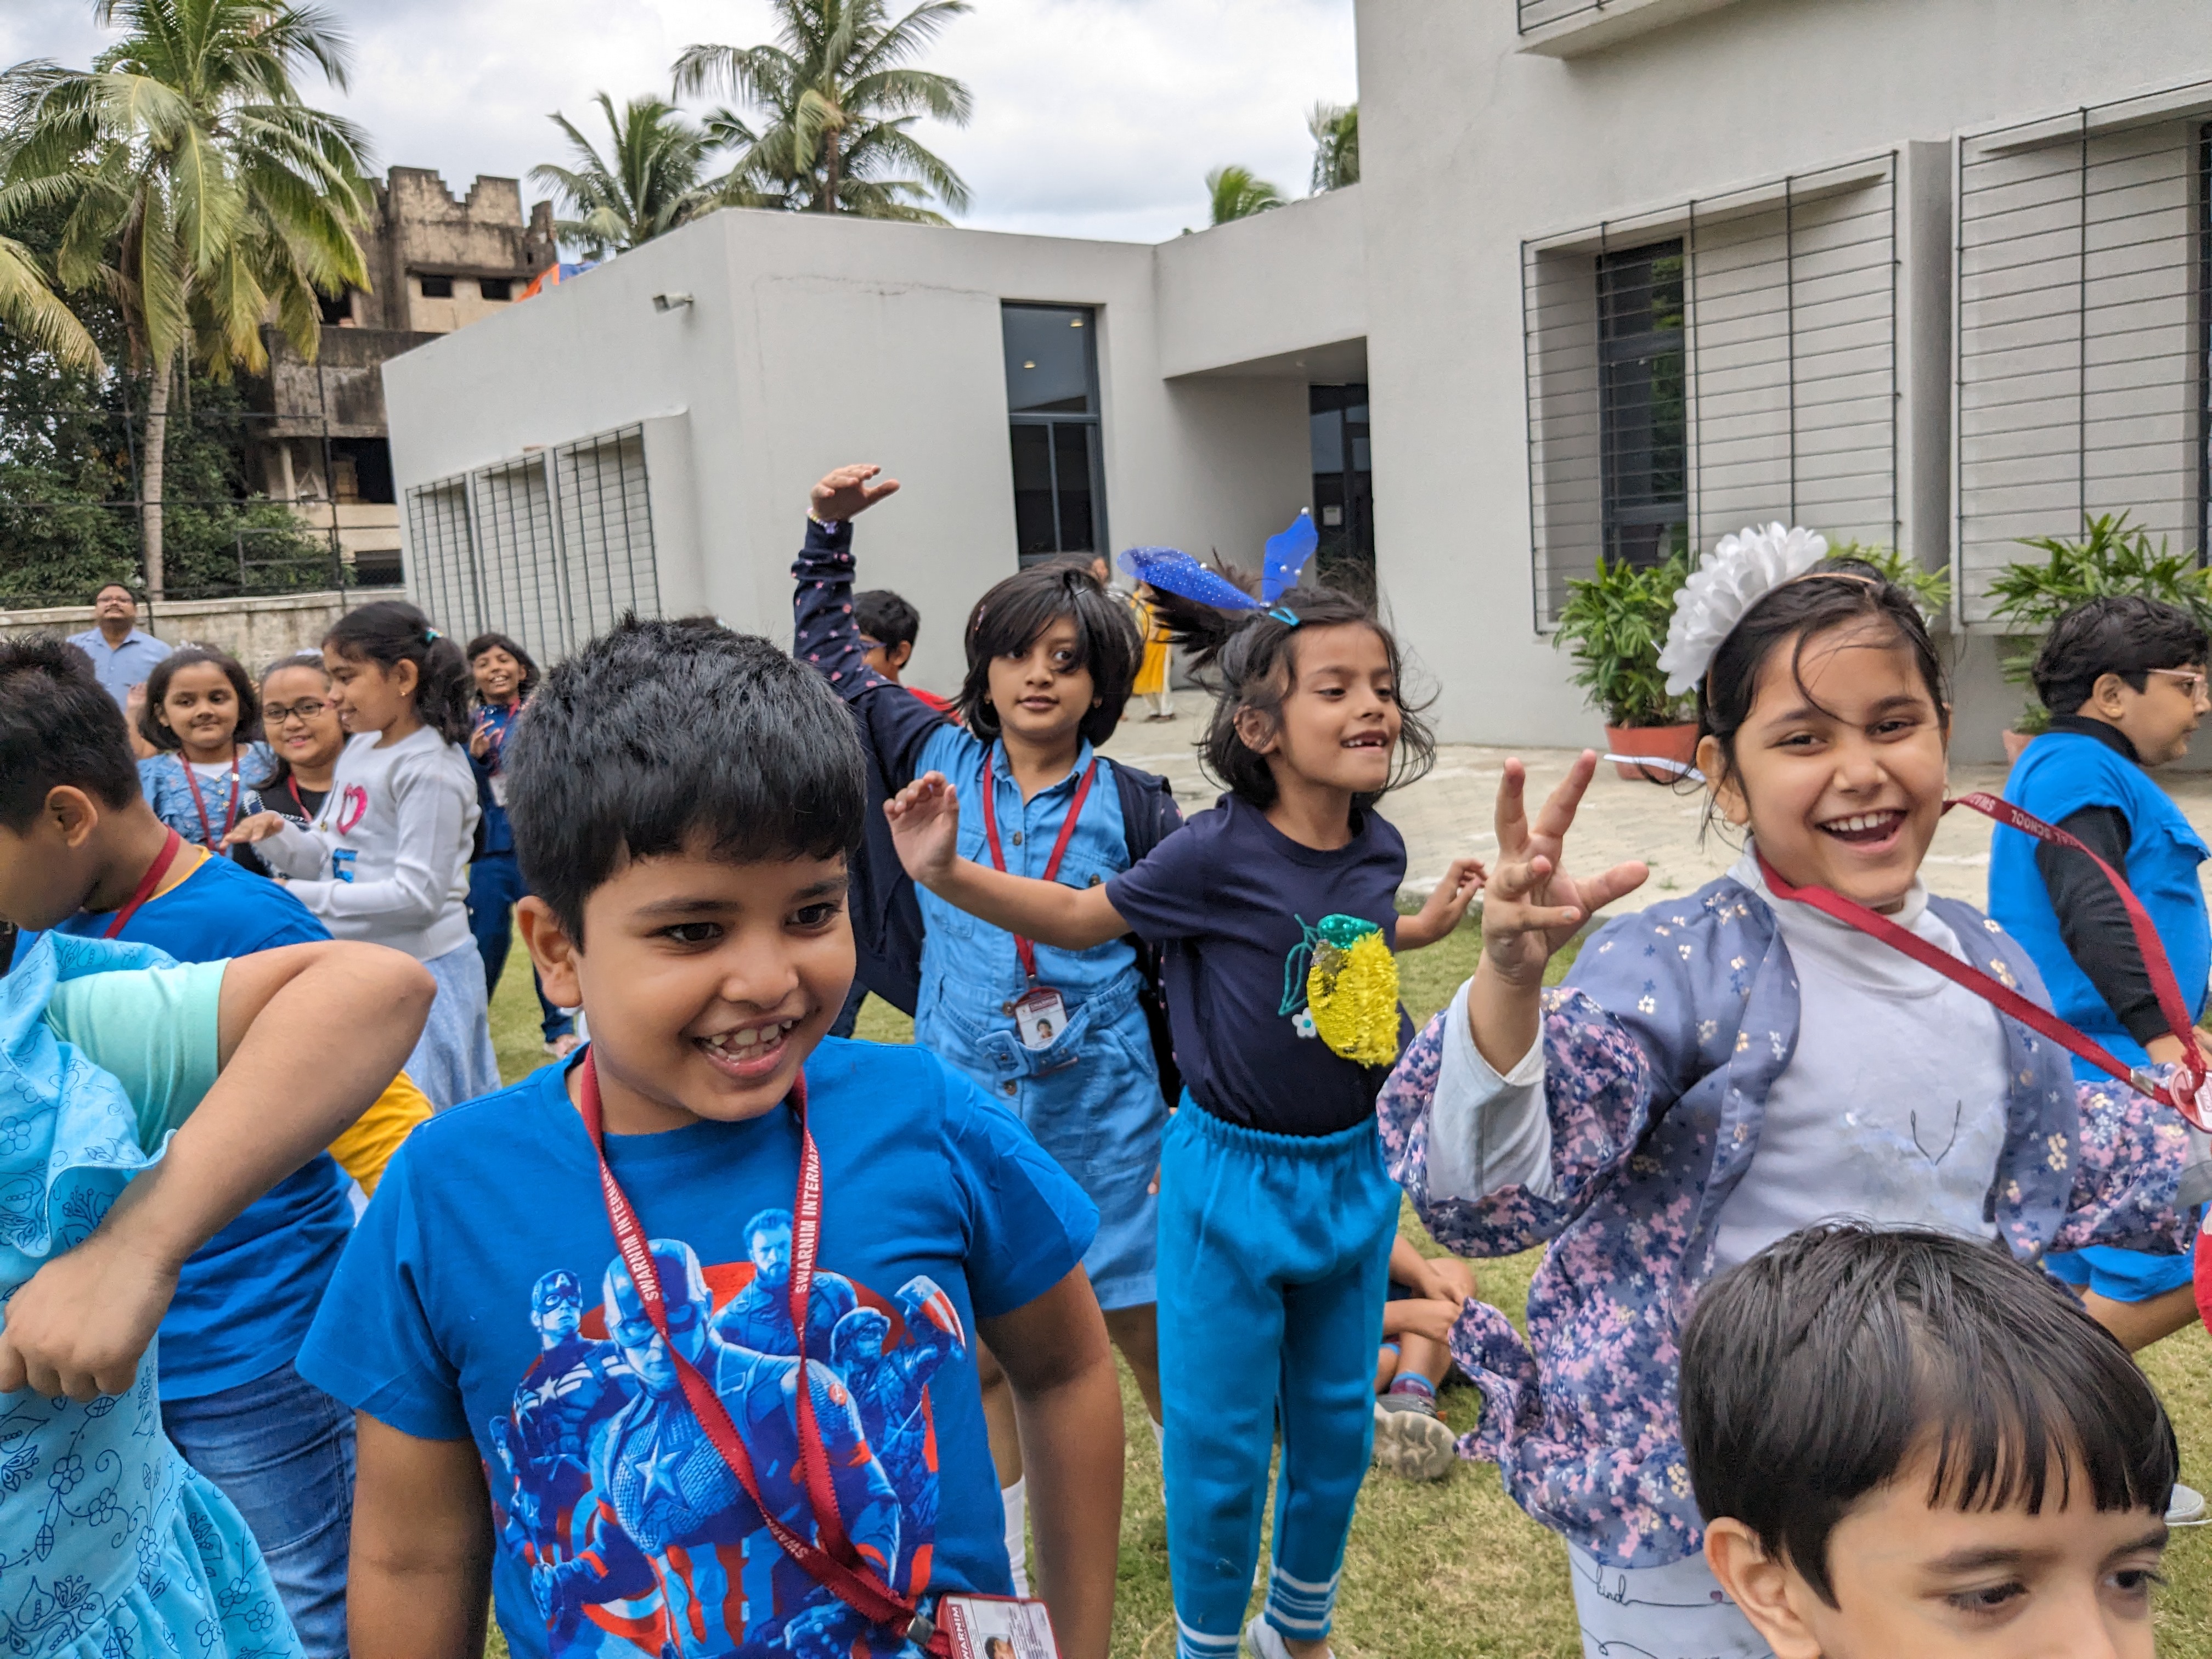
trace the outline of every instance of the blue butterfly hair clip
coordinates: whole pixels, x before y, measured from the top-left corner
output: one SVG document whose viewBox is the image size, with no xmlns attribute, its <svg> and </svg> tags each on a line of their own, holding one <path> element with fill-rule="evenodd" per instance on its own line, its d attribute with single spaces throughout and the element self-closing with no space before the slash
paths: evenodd
<svg viewBox="0 0 2212 1659">
<path fill-rule="evenodd" d="M 1289 527 L 1267 540 L 1261 593 L 1258 599 L 1180 550 L 1160 547 L 1127 549 L 1120 561 L 1126 572 L 1153 587 L 1221 610 L 1234 611 L 1266 610 L 1294 627 L 1297 615 L 1277 603 L 1283 593 L 1297 584 L 1304 566 L 1316 548 L 1319 538 L 1310 512 L 1303 508 Z"/>
</svg>

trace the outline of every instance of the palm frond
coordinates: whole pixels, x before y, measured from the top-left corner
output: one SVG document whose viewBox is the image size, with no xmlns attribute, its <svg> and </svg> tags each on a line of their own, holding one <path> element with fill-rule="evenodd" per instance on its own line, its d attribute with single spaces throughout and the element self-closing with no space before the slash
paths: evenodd
<svg viewBox="0 0 2212 1659">
<path fill-rule="evenodd" d="M 105 367 L 97 346 L 74 313 L 52 289 L 29 247 L 0 234 L 0 322 L 67 367 L 97 373 Z"/>
</svg>

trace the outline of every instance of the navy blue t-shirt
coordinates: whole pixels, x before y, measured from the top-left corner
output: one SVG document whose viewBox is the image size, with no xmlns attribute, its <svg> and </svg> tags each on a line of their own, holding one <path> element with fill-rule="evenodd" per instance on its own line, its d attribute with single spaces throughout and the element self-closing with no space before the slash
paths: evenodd
<svg viewBox="0 0 2212 1659">
<path fill-rule="evenodd" d="M 198 1399 L 254 1380 L 283 1366 L 296 1354 L 353 1225 L 345 1176 L 325 1152 L 260 1196 L 184 1264 L 173 1300 L 160 1327 L 161 1397 L 167 1401 Z M 283 887 L 225 858 L 210 857 L 173 889 L 139 907 L 118 937 L 153 946 L 184 963 L 225 960 L 285 945 L 328 940 L 327 928 Z M 79 913 L 56 931 L 100 938 L 113 919 L 110 913 Z"/>
<path fill-rule="evenodd" d="M 1243 1127 L 1293 1136 L 1333 1134 L 1370 1118 L 1387 1068 L 1367 1068 L 1331 1052 L 1298 1017 L 1303 991 L 1294 991 L 1292 1012 L 1285 1012 L 1286 991 L 1303 987 L 1310 931 L 1334 915 L 1373 922 L 1395 947 L 1396 894 L 1407 870 L 1404 842 L 1395 828 L 1372 811 L 1355 816 L 1352 841 L 1334 851 L 1307 848 L 1284 835 L 1252 804 L 1225 793 L 1214 808 L 1194 815 L 1132 869 L 1109 878 L 1105 890 L 1115 908 L 1141 939 L 1165 946 L 1164 975 L 1176 1061 L 1193 1099 L 1214 1115 Z M 1401 1008 L 1400 1047 L 1412 1033 Z"/>
<path fill-rule="evenodd" d="M 498 1620 L 517 1658 L 606 1653 L 870 1652 L 840 1602 L 786 1558 L 696 1423 L 619 1263 L 590 1144 L 565 1086 L 568 1061 L 437 1117 L 414 1131 L 386 1170 L 298 1362 L 308 1380 L 400 1432 L 426 1439 L 472 1438 L 489 1474 L 497 1536 L 494 1579 Z M 1009 1590 L 1004 1518 L 976 1383 L 974 1321 L 1013 1311 L 1052 1288 L 1079 1263 L 1097 1225 L 1092 1205 L 1012 1116 L 924 1049 L 826 1040 L 808 1060 L 809 1123 L 823 1162 L 820 1261 L 807 1322 L 807 1366 L 848 1536 L 902 1590 Z M 789 1231 L 799 1151 L 796 1116 L 781 1106 L 759 1119 L 606 1139 L 609 1161 L 660 1258 L 676 1339 L 720 1392 L 754 1461 L 763 1496 L 802 1536 L 816 1530 L 795 1472 L 798 1342 L 788 1306 Z"/>
</svg>

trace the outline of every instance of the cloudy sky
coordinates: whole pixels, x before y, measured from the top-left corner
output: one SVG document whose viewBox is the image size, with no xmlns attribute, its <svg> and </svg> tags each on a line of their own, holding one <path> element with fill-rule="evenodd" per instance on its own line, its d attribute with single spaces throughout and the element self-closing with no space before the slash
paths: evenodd
<svg viewBox="0 0 2212 1659">
<path fill-rule="evenodd" d="M 928 62 L 972 87 L 977 114 L 967 130 L 924 127 L 921 135 L 963 174 L 975 197 L 966 225 L 1045 234 L 1152 240 L 1205 223 L 1204 173 L 1222 162 L 1240 161 L 1292 194 L 1304 193 L 1311 155 L 1304 115 L 1316 100 L 1351 101 L 1357 91 L 1352 0 L 975 0 L 974 12 L 951 22 Z M 750 45 L 773 38 L 765 0 L 324 0 L 354 41 L 351 93 L 309 85 L 310 100 L 349 114 L 373 134 L 379 163 L 433 167 L 457 189 L 478 173 L 523 176 L 535 162 L 562 159 L 547 112 L 559 108 L 586 128 L 592 93 L 665 92 L 669 62 L 694 41 Z M 40 56 L 81 65 L 102 45 L 90 0 L 0 0 L 0 65 Z"/>
</svg>

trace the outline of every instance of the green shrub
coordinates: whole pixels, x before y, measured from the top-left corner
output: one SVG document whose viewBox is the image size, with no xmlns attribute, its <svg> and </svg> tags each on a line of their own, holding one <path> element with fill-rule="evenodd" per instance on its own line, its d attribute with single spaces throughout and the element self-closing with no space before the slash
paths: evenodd
<svg viewBox="0 0 2212 1659">
<path fill-rule="evenodd" d="M 1568 580 L 1568 601 L 1559 615 L 1554 644 L 1569 648 L 1577 666 L 1572 683 L 1583 689 L 1590 704 L 1602 711 L 1606 724 L 1620 728 L 1674 724 L 1691 718 L 1692 700 L 1668 695 L 1657 661 L 1674 610 L 1675 593 L 1688 580 L 1688 555 L 1679 552 L 1656 566 L 1638 566 L 1600 556 L 1594 575 Z"/>
</svg>

